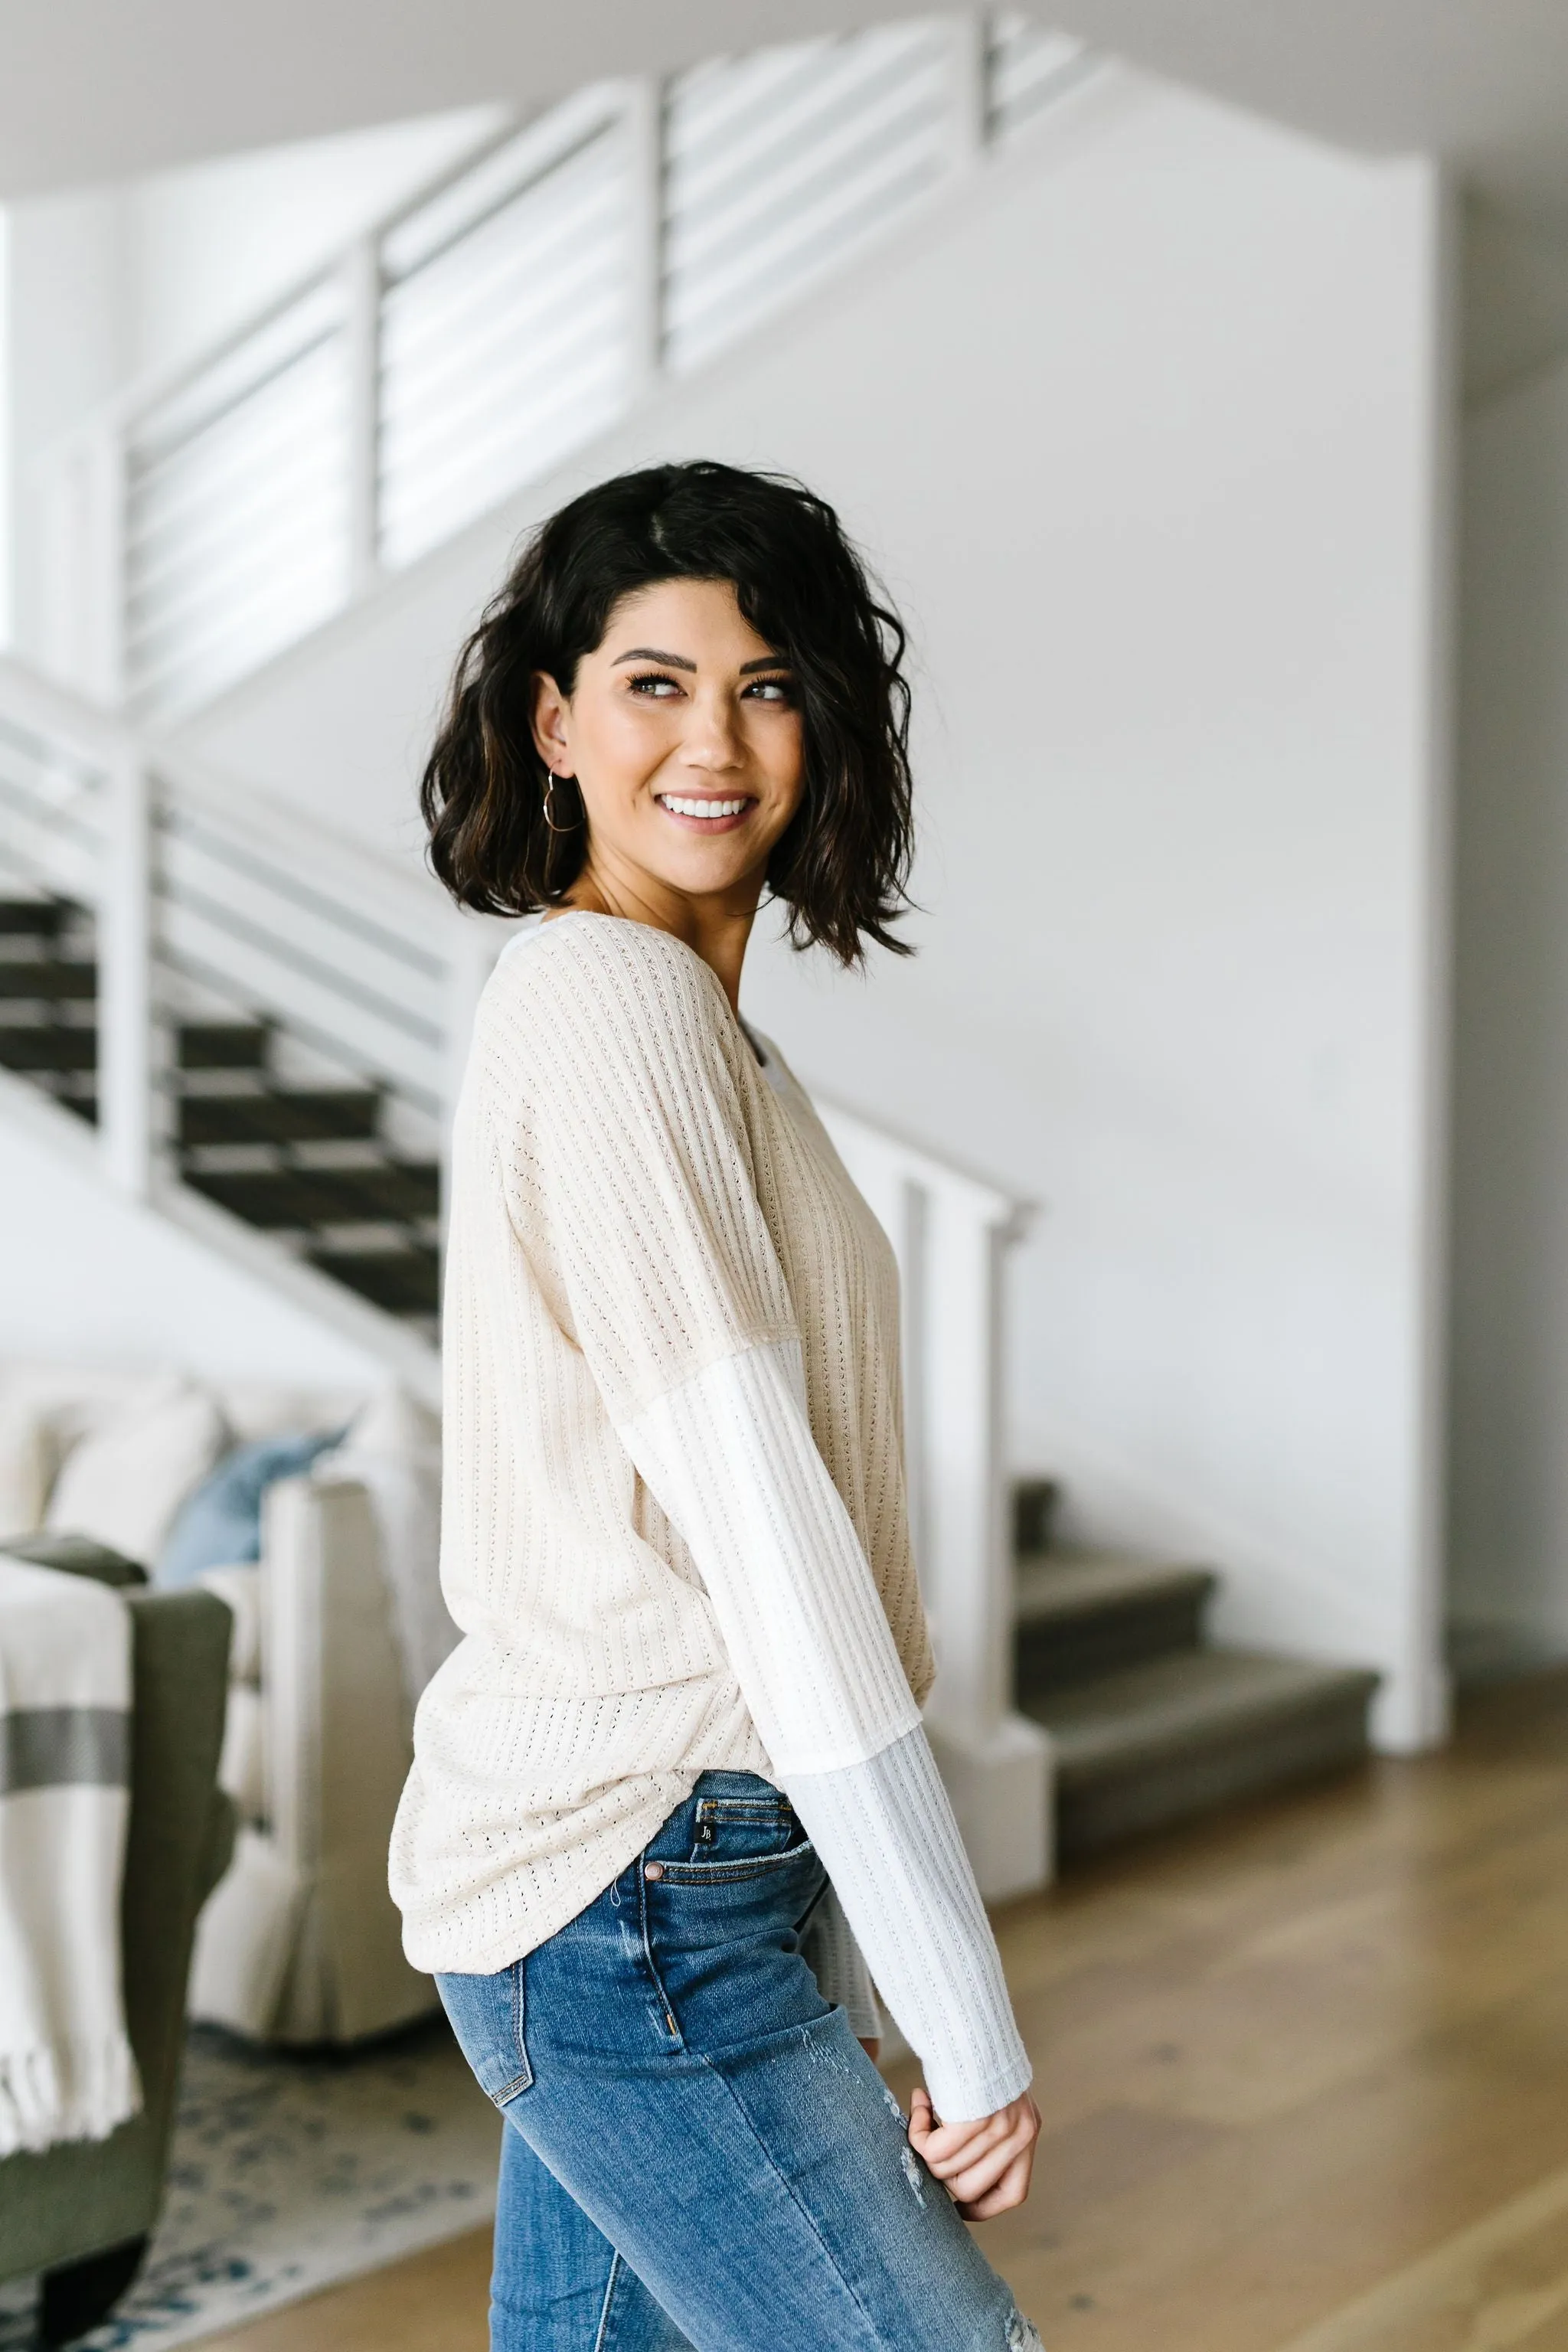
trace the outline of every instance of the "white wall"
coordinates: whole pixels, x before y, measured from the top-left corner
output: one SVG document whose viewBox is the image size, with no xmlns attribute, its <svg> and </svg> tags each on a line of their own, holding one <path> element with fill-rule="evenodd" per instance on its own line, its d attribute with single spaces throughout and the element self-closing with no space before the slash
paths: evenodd
<svg viewBox="0 0 1568 2352">
<path fill-rule="evenodd" d="M 1458 846 L 1454 1391 L 1452 1445 L 1453 1601 L 1472 1648 L 1505 1658 L 1568 1654 L 1568 360 L 1560 360 L 1474 415 L 1467 423 L 1460 782 Z"/>
<path fill-rule="evenodd" d="M 151 1210 L 117 1197 L 101 1186 L 85 1151 L 61 1149 L 43 1132 L 37 1114 L 0 1099 L 0 1360 L 18 1358 L 105 1367 L 170 1366 L 216 1380 L 250 1380 L 310 1386 L 379 1387 L 388 1377 L 385 1364 L 247 1271 Z"/>
<path fill-rule="evenodd" d="M 839 502 L 912 623 L 919 652 L 920 958 L 858 981 L 761 949 L 748 977 L 751 1009 L 822 1087 L 1044 1201 L 1045 1215 L 1016 1265 L 1012 1440 L 1018 1464 L 1062 1472 L 1082 1534 L 1211 1556 L 1226 1570 L 1226 1631 L 1385 1666 L 1384 1737 L 1403 1744 L 1434 1734 L 1443 1712 L 1434 1620 L 1432 926 L 1440 876 L 1434 605 L 1435 184 L 1422 168 L 1348 163 L 1184 96 L 1123 81 L 1060 120 L 1032 159 L 999 167 L 928 236 L 913 239 L 597 448 L 526 502 L 240 695 L 197 735 L 235 772 L 412 854 L 411 784 L 446 661 L 521 525 L 587 477 L 654 455 L 710 453 L 794 468 Z"/>
</svg>

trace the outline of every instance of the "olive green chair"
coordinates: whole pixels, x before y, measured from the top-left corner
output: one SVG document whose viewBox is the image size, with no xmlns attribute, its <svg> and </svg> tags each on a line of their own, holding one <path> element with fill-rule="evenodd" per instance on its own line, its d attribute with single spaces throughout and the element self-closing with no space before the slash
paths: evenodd
<svg viewBox="0 0 1568 2352">
<path fill-rule="evenodd" d="M 0 2281 L 41 2273 L 37 2334 L 44 2346 L 66 2345 L 99 2324 L 135 2277 L 161 2206 L 175 2108 L 193 1937 L 201 1905 L 227 1865 L 234 1837 L 234 1809 L 216 1783 L 226 1696 L 231 1616 L 225 1604 L 205 1590 L 155 1591 L 134 1564 L 80 1539 L 54 1536 L 5 1546 L 9 1554 L 124 1587 L 133 1627 L 133 1697 L 131 1799 L 122 1898 L 123 1982 L 128 2030 L 143 2089 L 143 2108 L 102 2141 L 72 2143 L 0 2159 Z"/>
</svg>

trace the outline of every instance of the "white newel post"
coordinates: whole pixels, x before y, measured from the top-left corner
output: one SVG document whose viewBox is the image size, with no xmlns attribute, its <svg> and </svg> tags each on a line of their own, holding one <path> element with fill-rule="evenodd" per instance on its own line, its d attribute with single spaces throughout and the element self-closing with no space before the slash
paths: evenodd
<svg viewBox="0 0 1568 2352">
<path fill-rule="evenodd" d="M 129 751 L 115 761 L 110 772 L 105 869 L 100 904 L 98 1043 L 99 1124 L 105 1171 L 113 1186 L 133 1199 L 144 1199 L 151 1188 L 153 1152 L 153 863 L 151 778 L 141 760 Z"/>
<path fill-rule="evenodd" d="M 379 572 L 380 364 L 382 280 L 379 243 L 374 234 L 359 237 L 346 251 L 341 265 L 348 415 L 350 595 L 361 595 L 374 583 Z"/>
<path fill-rule="evenodd" d="M 955 173 L 972 168 L 986 146 L 989 128 L 990 32 L 988 14 L 980 11 L 950 20 L 949 116 L 951 162 Z"/>
<path fill-rule="evenodd" d="M 829 1103 L 820 1112 L 850 1173 L 892 1244 L 900 1264 L 911 1533 L 937 1650 L 938 1675 L 928 1715 L 931 1740 L 984 1895 L 994 1901 L 1047 1884 L 1054 1868 L 1052 1757 L 1047 1735 L 1012 1708 L 1015 1600 L 1005 1488 L 1003 1397 L 1003 1253 L 1019 1231 L 1020 1205 L 1007 1196 Z"/>
<path fill-rule="evenodd" d="M 658 77 L 647 77 L 628 82 L 626 89 L 624 131 L 626 142 L 627 204 L 628 396 L 635 401 L 652 391 L 663 365 L 664 186 L 664 85 Z"/>
<path fill-rule="evenodd" d="M 1001 1254 L 1016 1230 L 1016 1205 L 989 1189 L 942 1170 L 928 1178 L 922 1241 L 921 1390 L 925 1576 L 938 1643 L 938 1675 L 929 1714 L 932 1742 L 984 1895 L 996 1900 L 1043 1886 L 1053 1874 L 1051 1749 L 1047 1735 L 1011 1706 L 1015 1606 L 1005 1495 L 1002 1416 Z"/>
</svg>

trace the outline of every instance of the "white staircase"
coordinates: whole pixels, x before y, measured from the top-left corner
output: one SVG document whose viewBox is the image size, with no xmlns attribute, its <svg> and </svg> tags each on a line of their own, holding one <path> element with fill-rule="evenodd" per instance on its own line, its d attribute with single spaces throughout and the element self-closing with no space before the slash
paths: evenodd
<svg viewBox="0 0 1568 2352">
<path fill-rule="evenodd" d="M 140 385 L 53 453 L 46 482 L 48 667 L 90 695 L 164 722 L 192 712 L 630 414 L 662 381 L 689 376 L 895 232 L 910 228 L 988 154 L 1003 151 L 1097 69 L 1078 43 L 1007 15 L 929 18 L 714 62 L 661 83 L 606 82 L 498 135 L 215 349 L 171 377 Z"/>
</svg>

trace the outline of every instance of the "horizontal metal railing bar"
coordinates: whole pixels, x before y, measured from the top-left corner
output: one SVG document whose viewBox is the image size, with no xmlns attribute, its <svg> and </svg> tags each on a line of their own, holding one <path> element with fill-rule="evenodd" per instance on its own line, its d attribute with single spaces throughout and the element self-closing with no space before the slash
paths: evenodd
<svg viewBox="0 0 1568 2352">
<path fill-rule="evenodd" d="M 279 940 L 277 934 L 241 914 L 231 901 L 212 898 L 186 884 L 175 895 L 160 887 L 158 896 L 162 920 L 167 923 L 184 914 L 207 918 L 226 941 L 240 942 L 314 984 L 334 1001 L 352 1005 L 416 1043 L 438 1049 L 444 1037 L 441 1027 L 359 982 L 353 976 L 304 950 Z"/>
<path fill-rule="evenodd" d="M 558 306 L 545 306 L 552 324 L 535 339 L 523 340 L 514 349 L 490 347 L 482 370 L 477 359 L 463 395 L 441 403 L 410 398 L 392 408 L 386 419 L 384 439 L 384 478 L 395 471 L 395 460 L 423 459 L 434 436 L 439 435 L 445 453 L 459 457 L 475 418 L 511 399 L 533 378 L 546 400 L 557 390 L 598 378 L 610 364 L 624 370 L 626 362 L 626 336 L 613 332 L 618 323 L 612 290 L 603 289 L 563 319 Z"/>
<path fill-rule="evenodd" d="M 162 682 L 181 670 L 213 669 L 213 654 L 233 641 L 237 613 L 254 632 L 268 614 L 277 615 L 277 627 L 247 640 L 243 667 L 252 667 L 342 607 L 342 567 L 335 556 L 298 572 L 292 578 L 250 593 L 242 603 L 214 614 L 195 641 L 187 640 L 169 651 L 167 636 L 149 633 L 137 643 L 136 692 L 139 704 L 156 699 Z"/>
<path fill-rule="evenodd" d="M 381 236 L 382 266 L 388 289 L 398 287 L 483 228 L 486 224 L 599 143 L 612 139 L 624 109 L 624 98 L 607 93 L 595 105 L 587 107 L 582 123 L 562 122 L 558 141 L 540 142 L 540 160 L 522 158 L 516 174 L 495 173 L 493 188 L 474 187 L 472 207 L 464 211 L 458 202 L 468 191 L 466 181 L 456 184 L 449 192 L 450 219 L 437 224 L 422 241 L 412 235 L 419 216 L 436 208 L 420 202 Z M 399 253 L 400 239 L 409 249 Z"/>
<path fill-rule="evenodd" d="M 372 900 L 376 925 L 400 939 L 412 930 L 416 945 L 439 959 L 449 951 L 443 942 L 451 924 L 463 920 L 453 913 L 442 889 L 421 865 L 407 865 L 356 835 L 336 828 L 319 813 L 271 795 L 146 730 L 143 752 L 160 802 L 185 817 L 247 845 L 263 861 L 283 860 L 290 872 L 300 861 L 301 841 L 309 870 L 335 900 L 357 907 Z"/>
<path fill-rule="evenodd" d="M 560 312 L 565 298 L 574 306 L 580 287 L 593 293 L 610 284 L 624 300 L 625 236 L 613 215 L 600 223 L 608 207 L 596 206 L 584 214 L 561 255 L 547 249 L 535 259 L 522 240 L 487 257 L 482 281 L 453 291 L 457 299 L 432 303 L 428 311 L 408 311 L 389 323 L 384 342 L 381 380 L 384 408 L 400 399 L 466 377 L 489 350 L 525 340 Z"/>
<path fill-rule="evenodd" d="M 592 379 L 552 388 L 548 401 L 536 405 L 521 423 L 519 462 L 505 464 L 503 454 L 508 445 L 499 440 L 489 445 L 500 463 L 491 462 L 488 452 L 453 454 L 440 465 L 390 487 L 384 534 L 390 544 L 407 532 L 418 514 L 482 473 L 484 479 L 483 503 L 468 510 L 478 513 L 550 466 L 584 438 L 625 412 L 629 395 L 623 373 L 596 382 Z"/>
<path fill-rule="evenodd" d="M 166 453 L 153 468 L 132 467 L 128 477 L 128 503 L 132 512 L 150 507 L 178 514 L 219 485 L 234 463 L 232 450 L 256 451 L 259 466 L 298 439 L 302 416 L 312 415 L 347 446 L 348 415 L 342 349 L 330 344 L 306 355 L 202 433 Z"/>
<path fill-rule="evenodd" d="M 989 91 L 988 129 L 992 137 L 1005 140 L 1100 69 L 1102 61 L 1092 52 L 1061 36 L 1061 54 L 1049 58 L 1043 41 L 1037 54 L 1010 61 L 1005 69 L 993 72 Z"/>
<path fill-rule="evenodd" d="M 121 716 L 0 652 L 0 709 L 13 726 L 29 729 L 100 772 L 111 768 L 126 752 L 132 738 Z"/>
<path fill-rule="evenodd" d="M 233 828 L 222 833 L 213 814 L 194 810 L 166 793 L 162 804 L 161 822 L 166 833 L 264 885 L 302 909 L 321 916 L 336 932 L 352 934 L 429 981 L 441 981 L 448 961 L 438 948 L 410 940 L 405 930 L 363 914 L 356 904 L 302 881 L 296 870 L 277 864 L 278 846 L 258 846 L 237 836 Z M 316 828 L 279 810 L 271 820 L 274 828 L 310 836 Z M 344 845 L 339 856 L 352 856 Z"/>
<path fill-rule="evenodd" d="M 623 179 L 608 174 L 585 174 L 552 187 L 548 199 L 531 194 L 512 209 L 496 215 L 472 240 L 443 256 L 431 270 L 406 280 L 385 299 L 382 326 L 383 370 L 393 362 L 410 365 L 420 342 L 443 336 L 493 299 L 508 281 L 522 275 L 525 283 L 552 284 L 574 268 L 584 249 L 626 251 Z"/>
<path fill-rule="evenodd" d="M 944 75 L 949 62 L 946 39 L 923 34 L 917 40 L 872 47 L 872 35 L 829 46 L 822 72 L 805 77 L 787 105 L 770 104 L 764 111 L 737 105 L 720 132 L 683 148 L 677 118 L 672 120 L 672 143 L 667 164 L 667 184 L 677 200 L 701 202 L 705 187 L 731 180 L 737 169 L 749 165 L 758 178 L 766 177 L 773 157 L 790 154 L 821 125 L 840 120 L 866 93 L 894 89 L 909 79 L 931 72 Z"/>
<path fill-rule="evenodd" d="M 285 1026 L 291 1037 L 356 1076 L 361 1083 L 391 1090 L 427 1117 L 439 1118 L 441 1107 L 439 1076 L 402 1067 L 390 1073 L 371 1033 L 361 1033 L 356 1046 L 342 1035 L 341 1000 L 334 999 L 324 1008 L 305 990 L 290 989 L 286 967 L 261 960 L 247 964 L 243 975 L 237 977 L 233 963 L 210 963 L 192 938 L 161 945 L 158 961 L 167 970 L 226 996 L 230 1003 L 253 1013 L 258 1010 Z"/>
<path fill-rule="evenodd" d="M 143 613 L 169 609 L 195 600 L 205 604 L 224 581 L 275 567 L 285 551 L 303 538 L 341 539 L 346 550 L 350 506 L 339 474 L 321 467 L 313 480 L 308 473 L 277 482 L 268 499 L 264 483 L 247 484 L 243 497 L 220 512 L 207 514 L 187 541 L 171 529 L 149 536 L 127 583 L 126 618 L 131 637 L 135 638 Z"/>
<path fill-rule="evenodd" d="M 0 772 L 0 803 L 45 834 L 70 835 L 97 853 L 102 843 L 101 829 L 74 814 L 69 809 L 40 801 L 38 796 Z"/>
<path fill-rule="evenodd" d="M 247 484 L 244 498 L 216 515 L 207 514 L 187 541 L 163 530 L 145 541 L 146 555 L 133 566 L 128 585 L 127 617 L 133 636 L 143 611 L 167 608 L 195 597 L 205 603 L 223 581 L 275 566 L 280 552 L 305 536 L 348 539 L 348 501 L 342 482 L 330 468 L 320 467 L 314 473 L 282 478 L 268 499 L 265 483 Z"/>
<path fill-rule="evenodd" d="M 730 248 L 743 240 L 753 219 L 799 190 L 821 185 L 836 168 L 886 135 L 889 126 L 912 125 L 930 135 L 934 152 L 946 162 L 946 95 L 937 76 L 924 71 L 879 85 L 868 101 L 859 89 L 846 93 L 844 103 L 824 110 L 812 120 L 809 131 L 785 143 L 773 143 L 712 184 L 710 194 L 687 199 L 677 184 L 670 187 L 666 236 L 670 253 L 695 263 L 711 247 Z"/>
<path fill-rule="evenodd" d="M 927 157 L 900 146 L 885 155 L 867 159 L 849 204 L 840 202 L 840 191 L 780 226 L 770 252 L 772 273 L 758 277 L 742 255 L 682 286 L 678 279 L 672 286 L 669 331 L 672 347 L 700 332 L 716 311 L 724 312 L 726 337 L 743 331 L 743 320 L 763 315 L 794 296 L 822 258 L 830 258 L 837 240 L 845 253 L 869 235 L 884 231 L 940 182 L 941 173 Z"/>
<path fill-rule="evenodd" d="M 689 171 L 712 142 L 731 145 L 738 124 L 750 125 L 769 109 L 787 108 L 819 84 L 824 64 L 831 59 L 839 44 L 837 36 L 769 48 L 753 57 L 720 60 L 673 79 L 667 90 L 664 118 L 663 161 L 667 178 Z"/>
<path fill-rule="evenodd" d="M 79 789 L 102 792 L 108 781 L 103 765 L 62 747 L 46 732 L 16 723 L 0 709 L 0 755 L 8 750 L 13 754 L 58 774 L 63 768 L 77 777 Z"/>
<path fill-rule="evenodd" d="M 132 470 L 145 477 L 264 394 L 269 386 L 339 340 L 345 331 L 341 301 L 335 301 L 316 318 L 304 322 L 297 337 L 256 337 L 255 341 L 240 345 L 222 367 L 195 378 L 178 403 L 162 404 L 145 415 L 126 440 Z M 338 283 L 336 273 L 323 283 L 336 295 Z M 251 362 L 243 368 L 237 362 L 242 356 Z"/>
</svg>

